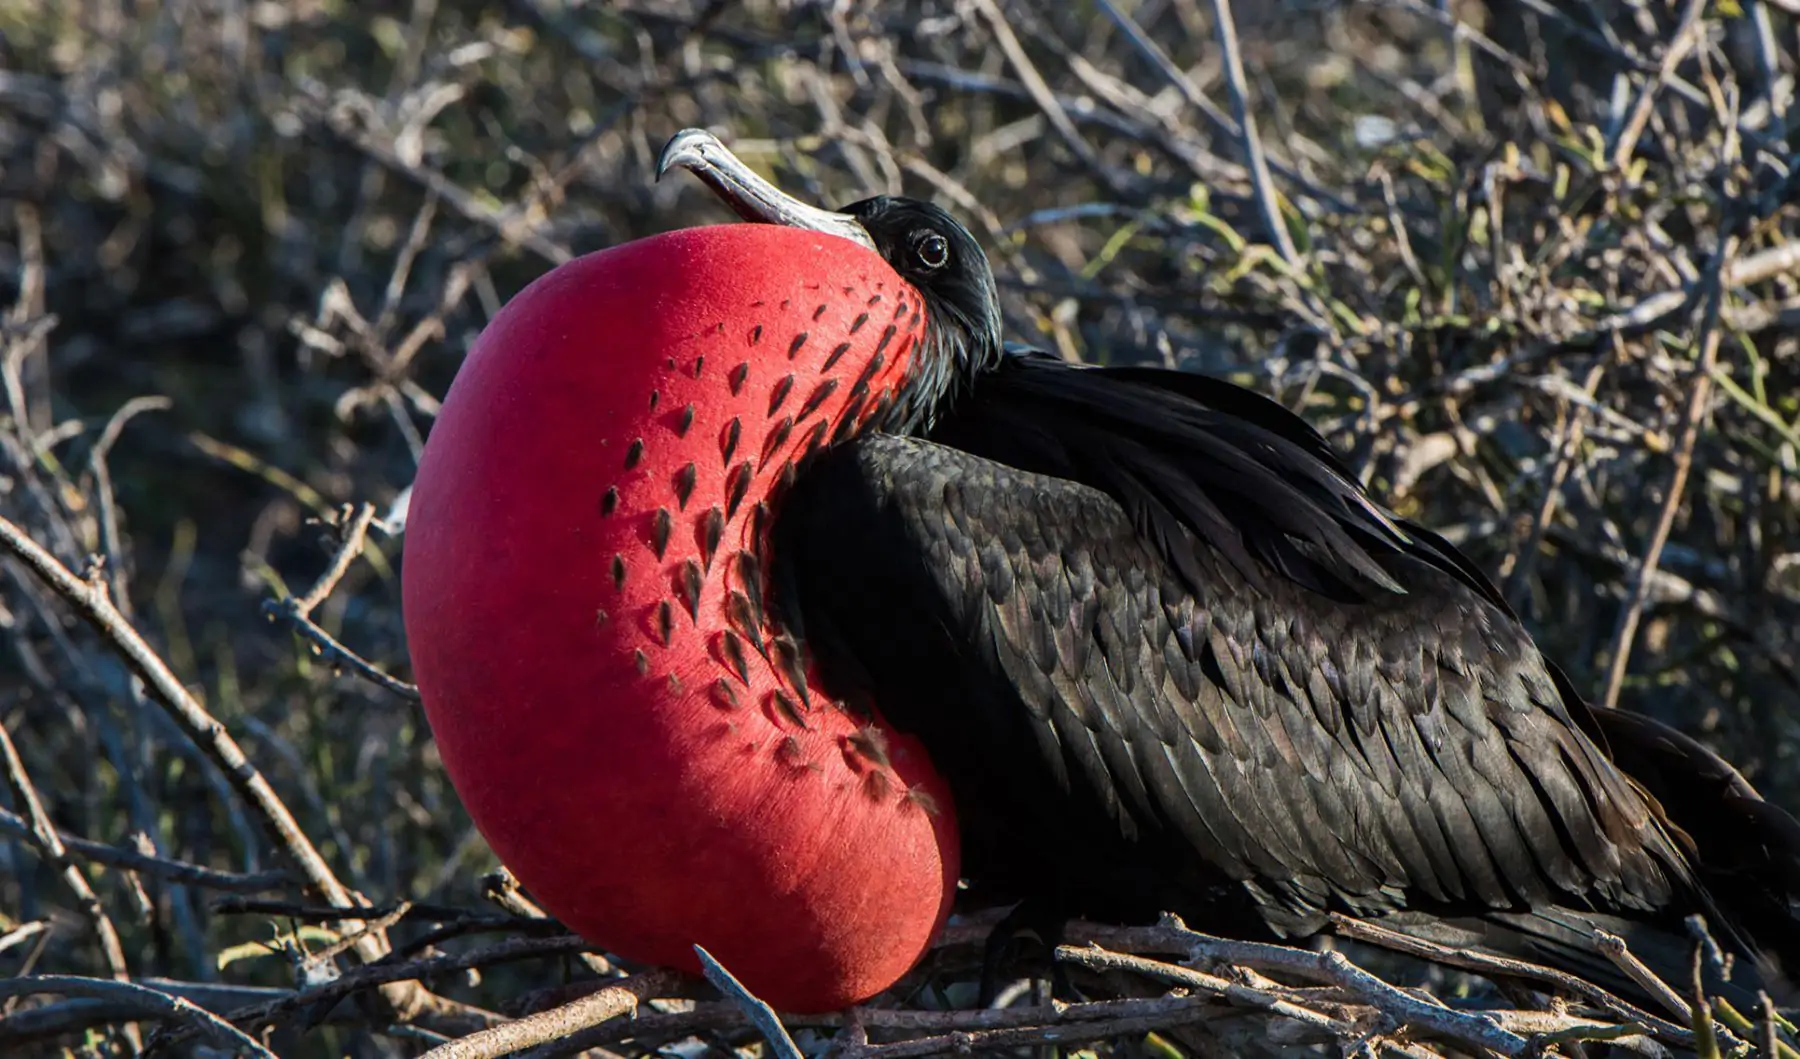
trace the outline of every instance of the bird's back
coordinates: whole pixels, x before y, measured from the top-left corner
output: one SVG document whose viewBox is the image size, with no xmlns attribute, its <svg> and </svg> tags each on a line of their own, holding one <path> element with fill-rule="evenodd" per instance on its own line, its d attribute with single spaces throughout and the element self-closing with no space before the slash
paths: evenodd
<svg viewBox="0 0 1800 1059">
<path fill-rule="evenodd" d="M 1683 915 L 1718 912 L 1694 878 L 1691 844 L 1595 742 L 1600 727 L 1477 569 L 1439 537 L 1395 519 L 1369 500 L 1313 431 L 1279 406 L 1212 379 L 1143 370 L 1081 370 L 1040 358 L 1013 358 L 983 378 L 926 439 L 873 436 L 823 458 L 802 476 L 777 523 L 781 595 L 826 669 L 862 683 L 896 726 L 917 731 L 957 792 L 968 875 L 1000 900 L 1035 896 L 1070 914 L 1142 920 L 1168 910 L 1225 933 L 1294 936 L 1321 930 L 1330 911 L 1383 920 L 1412 933 L 1606 972 L 1591 956 L 1593 929 L 1681 938 Z"/>
</svg>

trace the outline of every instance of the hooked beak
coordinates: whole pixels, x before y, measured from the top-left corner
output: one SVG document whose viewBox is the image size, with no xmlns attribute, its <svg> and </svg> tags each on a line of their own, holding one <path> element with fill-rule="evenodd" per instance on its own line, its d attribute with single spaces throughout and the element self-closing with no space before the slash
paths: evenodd
<svg viewBox="0 0 1800 1059">
<path fill-rule="evenodd" d="M 676 134 L 664 147 L 656 168 L 659 181 L 672 167 L 689 169 L 746 221 L 781 225 L 835 235 L 852 241 L 873 251 L 876 246 L 868 231 L 852 216 L 811 206 L 791 197 L 755 173 L 725 147 L 719 139 L 707 131 L 690 127 Z"/>
</svg>

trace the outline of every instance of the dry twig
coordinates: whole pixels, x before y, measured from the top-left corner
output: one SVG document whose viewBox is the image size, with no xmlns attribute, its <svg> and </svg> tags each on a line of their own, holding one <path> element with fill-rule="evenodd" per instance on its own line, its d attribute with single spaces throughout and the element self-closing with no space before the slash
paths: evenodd
<svg viewBox="0 0 1800 1059">
<path fill-rule="evenodd" d="M 277 1059 L 272 1053 L 232 1025 L 184 999 L 139 984 L 63 975 L 34 975 L 0 981 L 0 998 L 11 998 L 43 993 L 50 993 L 98 999 L 127 1006 L 137 1018 L 156 1018 L 174 1020 L 234 1051 L 260 1059 Z"/>
</svg>

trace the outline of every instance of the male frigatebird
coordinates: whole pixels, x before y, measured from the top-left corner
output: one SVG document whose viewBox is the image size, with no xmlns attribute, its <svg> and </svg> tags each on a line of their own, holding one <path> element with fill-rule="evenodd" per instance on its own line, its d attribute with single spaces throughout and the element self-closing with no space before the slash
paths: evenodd
<svg viewBox="0 0 1800 1059">
<path fill-rule="evenodd" d="M 1659 974 L 1686 983 L 1692 946 L 1682 920 L 1697 912 L 1746 963 L 1739 981 L 1769 985 L 1800 956 L 1800 827 L 1701 745 L 1643 717 L 1587 706 L 1476 567 L 1440 537 L 1373 502 L 1319 434 L 1278 404 L 1223 382 L 1173 370 L 1083 367 L 1004 345 L 992 269 L 971 233 L 935 205 L 882 195 L 830 213 L 800 204 L 761 180 L 706 133 L 689 129 L 667 145 L 659 169 L 689 168 L 752 224 L 685 230 L 607 250 L 560 267 L 516 296 L 485 331 L 444 402 L 415 486 L 404 573 L 407 627 L 426 708 L 456 788 L 497 852 L 555 915 L 621 955 L 692 968 L 698 942 L 779 1007 L 815 1010 L 865 999 L 911 967 L 943 921 L 958 879 L 1046 926 L 1070 916 L 1144 922 L 1167 910 L 1202 928 L 1242 937 L 1295 938 L 1321 931 L 1334 911 L 1441 942 L 1544 961 L 1636 991 L 1595 948 L 1596 929 L 1621 935 Z"/>
</svg>

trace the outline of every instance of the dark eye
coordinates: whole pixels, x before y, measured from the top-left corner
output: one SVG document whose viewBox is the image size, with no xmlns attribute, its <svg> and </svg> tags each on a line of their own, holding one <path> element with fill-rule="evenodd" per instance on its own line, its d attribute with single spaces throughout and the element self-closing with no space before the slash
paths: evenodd
<svg viewBox="0 0 1800 1059">
<path fill-rule="evenodd" d="M 912 241 L 915 256 L 920 264 L 929 271 L 943 268 L 949 262 L 950 250 L 947 240 L 941 235 L 934 232 L 924 231 L 915 234 Z"/>
</svg>

